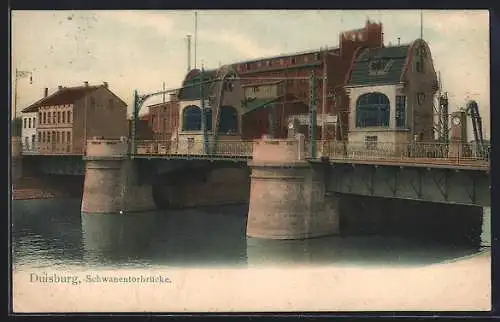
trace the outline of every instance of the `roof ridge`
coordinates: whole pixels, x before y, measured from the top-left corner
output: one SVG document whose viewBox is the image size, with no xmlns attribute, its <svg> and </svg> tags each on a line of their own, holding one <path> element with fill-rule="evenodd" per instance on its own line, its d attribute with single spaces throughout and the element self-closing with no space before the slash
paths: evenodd
<svg viewBox="0 0 500 322">
<path fill-rule="evenodd" d="M 106 88 L 106 85 L 93 85 L 91 86 L 82 86 L 64 87 L 60 88 L 55 92 L 51 94 L 36 101 L 25 108 L 21 110 L 21 113 L 35 112 L 37 110 L 31 110 L 38 108 L 48 101 L 51 100 L 57 99 L 58 96 L 65 95 L 71 95 L 68 93 L 77 93 L 80 91 L 86 94 L 87 91 L 92 92 L 100 88 Z"/>
</svg>

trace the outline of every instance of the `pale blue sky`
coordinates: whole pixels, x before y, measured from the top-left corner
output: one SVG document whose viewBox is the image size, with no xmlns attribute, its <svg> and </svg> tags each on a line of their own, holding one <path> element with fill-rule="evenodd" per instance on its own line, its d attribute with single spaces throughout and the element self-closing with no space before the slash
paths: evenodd
<svg viewBox="0 0 500 322">
<path fill-rule="evenodd" d="M 165 80 L 167 88 L 179 87 L 185 75 L 187 67 L 187 55 L 186 34 L 194 34 L 194 11 L 13 11 L 12 16 L 12 67 L 33 72 L 33 85 L 26 78 L 18 82 L 18 111 L 38 99 L 43 95 L 43 88 L 48 87 L 50 92 L 56 91 L 58 85 L 67 86 L 81 85 L 85 80 L 93 84 L 108 81 L 110 88 L 131 106 L 133 89 L 138 89 L 142 93 L 160 90 Z M 258 57 L 338 45 L 339 32 L 363 27 L 367 18 L 383 23 L 385 43 L 396 43 L 399 36 L 403 44 L 420 37 L 420 12 L 413 10 L 356 11 L 248 11 L 232 10 L 228 11 L 198 11 L 198 39 L 197 56 L 198 66 L 203 62 L 206 68 L 215 68 L 220 65 Z M 423 11 L 423 38 L 429 42 L 436 70 L 440 70 L 444 88 L 450 94 L 451 112 L 464 104 L 468 97 L 478 101 L 485 124 L 486 137 L 490 134 L 489 118 L 490 83 L 489 76 L 489 17 L 487 11 Z M 153 104 L 161 98 L 146 101 Z"/>
</svg>

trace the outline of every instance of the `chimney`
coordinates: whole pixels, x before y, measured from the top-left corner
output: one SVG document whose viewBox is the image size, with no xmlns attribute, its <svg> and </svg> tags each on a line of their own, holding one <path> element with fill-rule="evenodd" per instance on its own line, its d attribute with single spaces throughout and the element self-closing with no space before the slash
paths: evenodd
<svg viewBox="0 0 500 322">
<path fill-rule="evenodd" d="M 63 86 L 59 85 L 58 88 L 58 90 L 62 90 Z"/>
<path fill-rule="evenodd" d="M 85 87 L 88 87 L 89 85 L 88 81 L 85 81 L 84 84 Z"/>
<path fill-rule="evenodd" d="M 44 97 L 47 97 L 48 95 L 48 88 L 44 88 Z"/>
<path fill-rule="evenodd" d="M 108 82 L 103 82 L 104 87 L 107 88 L 108 88 Z"/>
<path fill-rule="evenodd" d="M 398 44 L 399 47 L 400 45 L 400 37 L 397 38 Z"/>
<path fill-rule="evenodd" d="M 177 94 L 175 93 L 170 93 L 169 97 L 170 99 L 170 101 L 176 101 L 177 99 Z"/>
</svg>

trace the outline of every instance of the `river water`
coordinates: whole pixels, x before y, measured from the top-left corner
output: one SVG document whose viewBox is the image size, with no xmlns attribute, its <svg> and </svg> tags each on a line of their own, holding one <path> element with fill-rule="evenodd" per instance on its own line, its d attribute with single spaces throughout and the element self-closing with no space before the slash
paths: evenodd
<svg viewBox="0 0 500 322">
<path fill-rule="evenodd" d="M 180 210 L 161 210 L 144 213 L 118 215 L 80 215 L 80 199 L 53 200 L 20 200 L 12 202 L 12 258 L 15 269 L 21 271 L 23 267 L 38 268 L 60 268 L 69 267 L 115 269 L 141 267 L 159 268 L 170 267 L 251 267 L 307 265 L 404 266 L 422 266 L 444 262 L 479 253 L 479 248 L 473 243 L 442 239 L 438 240 L 414 234 L 410 237 L 387 233 L 381 234 L 351 234 L 298 241 L 265 241 L 246 237 L 246 222 L 248 205 L 238 205 Z M 424 226 L 423 231 L 429 230 Z"/>
</svg>

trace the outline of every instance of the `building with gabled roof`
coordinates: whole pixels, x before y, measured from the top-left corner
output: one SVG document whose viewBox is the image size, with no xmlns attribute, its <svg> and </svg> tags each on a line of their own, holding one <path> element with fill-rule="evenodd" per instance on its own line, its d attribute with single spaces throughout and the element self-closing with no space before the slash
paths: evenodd
<svg viewBox="0 0 500 322">
<path fill-rule="evenodd" d="M 119 138 L 128 134 L 127 119 L 127 104 L 109 89 L 107 83 L 91 87 L 86 81 L 83 86 L 65 87 L 59 86 L 57 91 L 44 97 L 22 110 L 22 114 L 36 113 L 37 125 L 36 131 L 37 143 L 37 152 L 43 154 L 83 154 L 85 149 L 87 139 L 93 137 Z"/>
<path fill-rule="evenodd" d="M 377 146 L 378 142 L 392 144 L 407 143 L 414 139 L 422 141 L 434 141 L 433 99 L 438 88 L 437 76 L 428 44 L 423 39 L 418 39 L 409 44 L 361 50 L 356 57 L 351 69 L 346 78 L 346 90 L 349 95 L 349 142 L 365 143 L 371 147 Z"/>
</svg>

